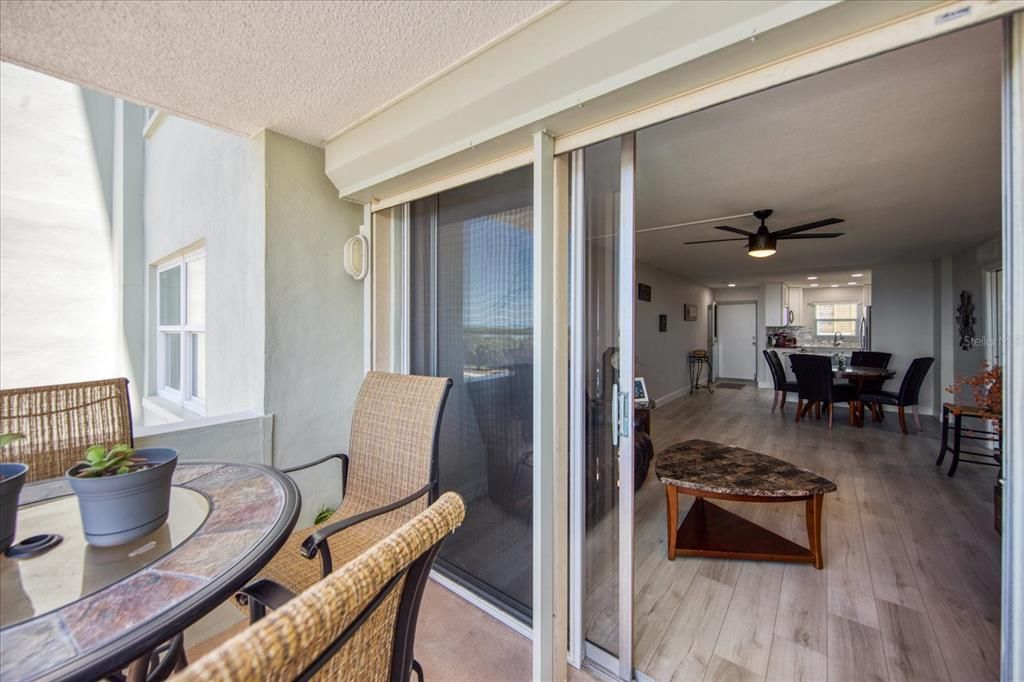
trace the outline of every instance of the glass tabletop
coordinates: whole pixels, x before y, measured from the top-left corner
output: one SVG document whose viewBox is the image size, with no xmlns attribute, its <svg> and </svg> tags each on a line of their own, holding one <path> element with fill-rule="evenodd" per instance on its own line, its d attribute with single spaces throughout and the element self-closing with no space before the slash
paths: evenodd
<svg viewBox="0 0 1024 682">
<path fill-rule="evenodd" d="M 63 541 L 51 550 L 31 558 L 17 560 L 0 556 L 0 591 L 4 595 L 0 613 L 0 627 L 5 627 L 51 612 L 105 588 L 133 574 L 168 553 L 189 538 L 202 524 L 209 514 L 210 504 L 204 495 L 194 490 L 175 486 L 171 490 L 168 520 L 163 526 L 143 537 L 123 545 L 101 548 L 88 545 L 84 537 L 76 496 L 70 495 L 23 506 L 18 510 L 16 541 L 36 535 L 55 533 L 63 536 Z"/>
</svg>

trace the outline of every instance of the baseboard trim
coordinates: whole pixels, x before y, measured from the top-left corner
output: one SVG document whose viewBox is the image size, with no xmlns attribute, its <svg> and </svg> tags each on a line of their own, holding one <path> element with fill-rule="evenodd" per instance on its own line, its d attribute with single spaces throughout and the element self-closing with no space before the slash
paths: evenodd
<svg viewBox="0 0 1024 682">
<path fill-rule="evenodd" d="M 660 407 L 681 397 L 686 393 L 686 389 L 681 388 L 668 393 L 663 396 L 654 398 L 656 407 Z"/>
</svg>

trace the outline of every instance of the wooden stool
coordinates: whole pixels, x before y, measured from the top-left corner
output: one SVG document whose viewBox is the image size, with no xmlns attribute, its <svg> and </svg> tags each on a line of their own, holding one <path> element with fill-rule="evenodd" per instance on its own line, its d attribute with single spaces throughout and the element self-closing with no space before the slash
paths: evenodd
<svg viewBox="0 0 1024 682">
<path fill-rule="evenodd" d="M 941 465 L 947 451 L 952 452 L 953 458 L 947 475 L 953 478 L 960 462 L 1001 467 L 1001 428 L 995 431 L 967 428 L 963 427 L 962 420 L 966 417 L 1001 423 L 1001 415 L 976 406 L 962 405 L 947 402 L 943 404 L 941 444 L 936 466 Z M 969 451 L 961 449 L 962 440 L 971 440 L 996 443 L 996 449 L 988 452 Z M 952 413 L 954 419 L 952 448 L 948 445 L 949 418 Z M 961 459 L 961 453 L 984 459 Z"/>
</svg>

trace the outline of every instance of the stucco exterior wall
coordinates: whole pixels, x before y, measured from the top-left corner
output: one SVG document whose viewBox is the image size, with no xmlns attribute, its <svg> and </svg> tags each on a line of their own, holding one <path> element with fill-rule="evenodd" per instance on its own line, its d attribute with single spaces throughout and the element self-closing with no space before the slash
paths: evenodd
<svg viewBox="0 0 1024 682">
<path fill-rule="evenodd" d="M 0 388 L 89 380 L 124 374 L 116 364 L 118 335 L 116 326 L 110 184 L 113 146 L 114 99 L 8 63 L 0 64 L 0 138 L 0 299 Z"/>
<path fill-rule="evenodd" d="M 265 258 L 263 196 L 263 145 L 261 137 L 250 140 L 170 116 L 145 144 L 145 260 L 147 264 L 146 393 L 152 396 L 156 391 L 155 341 L 156 264 L 183 250 L 205 243 L 207 266 L 207 416 L 249 411 L 263 413 L 265 301 Z"/>
<path fill-rule="evenodd" d="M 323 173 L 323 150 L 269 131 L 257 137 L 265 146 L 266 188 L 266 369 L 265 413 L 274 415 L 273 446 L 275 467 L 288 467 L 348 449 L 351 414 L 363 375 L 363 321 L 362 284 L 349 277 L 342 268 L 344 242 L 358 232 L 363 215 L 361 206 L 339 199 L 335 188 Z M 297 476 L 303 492 L 303 520 L 309 520 L 321 504 L 337 505 L 340 499 L 340 472 L 333 462 Z"/>
</svg>

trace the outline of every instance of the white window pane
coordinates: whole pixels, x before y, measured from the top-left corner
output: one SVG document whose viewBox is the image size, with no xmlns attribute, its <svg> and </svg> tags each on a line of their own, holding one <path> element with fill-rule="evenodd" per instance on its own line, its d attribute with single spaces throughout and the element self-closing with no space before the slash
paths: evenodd
<svg viewBox="0 0 1024 682">
<path fill-rule="evenodd" d="M 159 325 L 176 325 L 181 323 L 181 310 L 180 306 L 181 300 L 181 267 L 175 267 L 164 270 L 159 273 Z"/>
<path fill-rule="evenodd" d="M 205 361 L 206 357 L 205 338 L 205 334 L 201 333 L 191 334 L 192 370 L 192 376 L 191 380 L 193 397 L 197 399 L 206 401 L 206 382 Z"/>
<path fill-rule="evenodd" d="M 187 300 L 186 323 L 190 325 L 205 325 L 206 262 L 204 257 L 187 261 L 186 265 L 187 271 Z"/>
<path fill-rule="evenodd" d="M 164 386 L 180 391 L 181 389 L 181 335 L 176 333 L 164 333 L 162 335 L 164 340 L 163 345 L 163 364 L 164 372 L 163 374 Z"/>
</svg>

